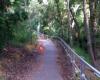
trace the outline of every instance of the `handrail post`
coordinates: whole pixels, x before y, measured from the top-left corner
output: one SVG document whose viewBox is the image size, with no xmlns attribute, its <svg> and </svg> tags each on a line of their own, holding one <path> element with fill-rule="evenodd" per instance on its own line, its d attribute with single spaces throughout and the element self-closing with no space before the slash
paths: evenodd
<svg viewBox="0 0 100 80">
<path fill-rule="evenodd" d="M 80 80 L 87 80 L 85 76 L 85 68 L 84 64 L 82 60 L 80 60 L 80 72 L 81 70 L 80 75 Z"/>
</svg>

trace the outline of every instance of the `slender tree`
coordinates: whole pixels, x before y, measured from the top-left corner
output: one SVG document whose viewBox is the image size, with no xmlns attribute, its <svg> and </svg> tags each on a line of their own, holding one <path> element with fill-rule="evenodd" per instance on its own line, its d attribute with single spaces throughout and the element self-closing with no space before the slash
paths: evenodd
<svg viewBox="0 0 100 80">
<path fill-rule="evenodd" d="M 90 5 L 89 3 L 90 7 L 90 23 L 91 33 L 92 37 L 91 35 L 92 43 L 92 44 L 95 60 L 96 58 L 96 48 L 95 50 L 96 46 L 95 36 L 96 34 L 96 1 L 98 0 L 90 0 Z"/>
<path fill-rule="evenodd" d="M 60 30 L 61 28 L 61 36 L 63 39 L 63 28 L 62 23 L 62 19 L 60 7 L 59 3 L 60 5 L 60 0 L 55 0 L 56 5 L 57 9 L 57 18 L 59 25 L 60 28 L 61 26 Z"/>
<path fill-rule="evenodd" d="M 72 16 L 73 22 L 74 20 L 76 27 L 75 25 L 76 31 L 78 34 L 77 33 L 77 38 L 80 45 L 80 27 L 74 15 L 74 13 L 72 9 L 70 7 L 70 12 Z"/>
<path fill-rule="evenodd" d="M 87 12 L 85 11 L 87 11 L 86 8 L 87 8 L 86 5 L 87 4 L 86 0 L 83 0 L 83 8 L 84 20 L 84 27 L 86 32 L 87 44 L 88 52 L 90 53 L 92 60 L 92 61 L 95 66 L 95 62 L 93 50 L 91 40 L 91 35 L 89 25 Z"/>
<path fill-rule="evenodd" d="M 72 33 L 71 20 L 72 15 L 71 17 L 70 6 L 70 0 L 67 0 L 67 4 L 68 14 L 68 25 L 69 25 L 68 29 L 69 33 L 69 38 L 70 44 L 72 47 L 73 44 L 73 40 Z"/>
</svg>

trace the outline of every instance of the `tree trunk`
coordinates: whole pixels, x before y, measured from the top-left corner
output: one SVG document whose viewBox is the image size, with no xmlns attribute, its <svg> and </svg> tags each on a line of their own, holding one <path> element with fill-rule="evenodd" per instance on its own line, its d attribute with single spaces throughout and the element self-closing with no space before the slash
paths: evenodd
<svg viewBox="0 0 100 80">
<path fill-rule="evenodd" d="M 80 34 L 79 27 L 77 20 L 75 18 L 74 13 L 72 9 L 70 9 L 70 12 L 75 23 L 76 24 L 78 33 Z"/>
<path fill-rule="evenodd" d="M 93 50 L 91 40 L 91 36 L 90 32 L 88 19 L 87 13 L 86 10 L 87 12 L 86 7 L 86 3 L 87 5 L 86 0 L 83 0 L 83 8 L 84 20 L 84 27 L 86 32 L 87 44 L 88 52 L 90 53 L 92 60 L 94 66 L 95 66 L 95 62 Z"/>
<path fill-rule="evenodd" d="M 70 12 L 72 16 L 73 21 L 75 22 L 76 27 L 76 31 L 78 34 L 77 33 L 77 38 L 80 45 L 80 28 L 78 23 L 74 15 L 74 13 L 72 9 L 70 7 Z"/>
<path fill-rule="evenodd" d="M 67 3 L 68 11 L 68 21 L 69 27 L 68 28 L 69 34 L 69 38 L 70 46 L 73 46 L 73 41 L 72 32 L 71 21 L 71 17 L 70 8 L 69 4 L 70 0 L 67 0 L 68 5 Z"/>
<path fill-rule="evenodd" d="M 55 0 L 56 5 L 57 9 L 57 12 L 58 22 L 60 26 L 58 26 L 62 28 L 60 28 L 61 30 L 61 36 L 63 39 L 63 30 L 62 21 L 61 10 L 60 12 L 59 0 Z"/>
<path fill-rule="evenodd" d="M 96 58 L 96 48 L 95 50 L 96 46 L 95 36 L 96 32 L 96 0 L 90 0 L 90 5 L 89 3 L 90 7 L 90 23 L 91 33 L 92 37 L 91 35 L 92 43 L 92 44 L 95 60 Z"/>
</svg>

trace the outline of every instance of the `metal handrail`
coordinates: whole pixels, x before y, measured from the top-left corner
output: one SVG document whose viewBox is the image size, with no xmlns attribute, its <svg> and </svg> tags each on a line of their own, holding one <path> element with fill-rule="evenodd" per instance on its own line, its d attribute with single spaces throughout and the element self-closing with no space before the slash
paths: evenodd
<svg viewBox="0 0 100 80">
<path fill-rule="evenodd" d="M 99 78 L 98 80 L 100 80 L 100 76 L 100 71 L 98 70 L 88 63 L 81 57 L 67 44 L 62 38 L 58 37 L 53 37 L 60 41 L 66 52 L 67 51 L 70 50 L 71 52 L 71 54 L 69 55 L 73 55 L 79 59 L 82 63 L 83 64 L 89 68 L 90 68 L 94 75 L 98 78 Z M 72 64 L 75 64 L 76 67 L 76 64 L 79 69 L 81 74 L 80 76 L 84 76 L 83 75 L 85 76 L 86 75 L 78 66 L 75 62 L 75 61 L 72 60 Z M 84 78 L 80 78 L 80 80 L 89 80 L 85 78 Z M 68 50 L 66 50 L 66 49 L 67 49 Z M 68 52 L 67 53 L 68 55 Z M 70 58 L 71 58 L 72 57 L 70 57 Z M 81 64 L 81 66 L 82 66 L 82 65 Z M 91 80 L 91 79 L 90 78 L 90 80 Z"/>
</svg>

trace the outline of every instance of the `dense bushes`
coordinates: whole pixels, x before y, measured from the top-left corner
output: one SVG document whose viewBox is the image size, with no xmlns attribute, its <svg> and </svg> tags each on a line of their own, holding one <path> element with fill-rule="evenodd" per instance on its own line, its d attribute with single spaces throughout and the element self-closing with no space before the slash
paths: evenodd
<svg viewBox="0 0 100 80">
<path fill-rule="evenodd" d="M 10 42 L 11 44 L 11 42 L 16 43 L 24 43 L 31 39 L 32 33 L 30 30 L 29 24 L 28 21 L 28 12 L 24 9 L 26 8 L 25 6 L 29 4 L 24 5 L 23 6 L 24 2 L 25 1 L 15 0 L 12 2 L 11 0 L 7 0 L 6 2 L 1 0 L 0 3 L 0 49 L 1 49 L 7 44 Z"/>
</svg>

